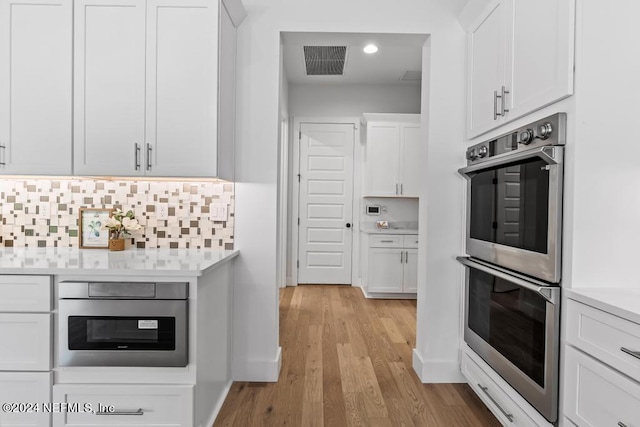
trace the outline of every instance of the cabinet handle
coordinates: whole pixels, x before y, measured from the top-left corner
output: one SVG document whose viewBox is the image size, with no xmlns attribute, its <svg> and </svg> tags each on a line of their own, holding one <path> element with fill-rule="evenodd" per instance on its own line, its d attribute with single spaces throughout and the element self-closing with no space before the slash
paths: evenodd
<svg viewBox="0 0 640 427">
<path fill-rule="evenodd" d="M 633 351 L 623 347 L 620 348 L 621 351 L 634 357 L 640 359 L 640 351 Z"/>
<path fill-rule="evenodd" d="M 494 100 L 493 119 L 496 120 L 497 120 L 498 114 L 497 105 L 498 95 L 497 91 L 494 91 Z"/>
<path fill-rule="evenodd" d="M 622 422 L 618 422 L 617 425 L 620 427 L 627 427 L 627 425 Z"/>
<path fill-rule="evenodd" d="M 6 146 L 4 145 L 0 145 L 0 149 L 2 149 L 2 155 L 0 158 L 0 166 L 5 166 L 6 164 L 6 160 L 4 161 L 2 161 L 6 155 Z"/>
<path fill-rule="evenodd" d="M 505 86 L 503 85 L 501 89 L 501 97 L 500 95 L 501 101 L 501 113 L 500 115 L 504 117 L 506 112 L 509 112 L 509 110 L 505 108 L 506 98 L 506 94 L 510 94 L 510 91 L 507 91 Z"/>
<path fill-rule="evenodd" d="M 403 185 L 401 182 L 400 187 L 400 194 L 403 195 Z"/>
<path fill-rule="evenodd" d="M 152 166 L 151 160 L 152 152 L 152 148 L 151 144 L 147 143 L 147 165 L 146 167 L 147 171 L 150 171 Z"/>
<path fill-rule="evenodd" d="M 480 388 L 495 406 L 499 407 L 498 408 L 508 420 L 512 423 L 513 423 L 513 415 L 506 412 L 498 403 L 489 393 L 487 387 L 483 387 L 480 383 L 477 384 Z"/>
<path fill-rule="evenodd" d="M 400 263 L 403 263 L 403 251 L 401 251 L 400 254 Z"/>
<path fill-rule="evenodd" d="M 381 240 L 381 243 L 393 243 L 393 240 Z"/>
<path fill-rule="evenodd" d="M 131 415 L 135 416 L 139 416 L 144 415 L 144 411 L 140 408 L 136 411 L 124 411 L 104 412 L 96 412 L 95 415 L 124 415 L 131 416 Z"/>
<path fill-rule="evenodd" d="M 399 194 L 398 189 L 398 185 L 396 182 L 395 189 L 396 189 L 395 194 L 397 195 Z"/>
<path fill-rule="evenodd" d="M 140 170 L 140 146 L 138 143 L 134 143 L 134 150 L 135 166 L 135 170 Z"/>
</svg>

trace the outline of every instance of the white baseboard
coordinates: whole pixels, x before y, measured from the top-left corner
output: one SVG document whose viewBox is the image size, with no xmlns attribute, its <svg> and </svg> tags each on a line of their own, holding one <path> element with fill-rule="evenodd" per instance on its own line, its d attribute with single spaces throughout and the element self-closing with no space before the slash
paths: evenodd
<svg viewBox="0 0 640 427">
<path fill-rule="evenodd" d="M 364 287 L 360 286 L 361 291 L 366 298 L 371 299 L 417 299 L 417 294 L 413 293 L 403 294 L 405 293 L 369 293 Z"/>
<path fill-rule="evenodd" d="M 202 425 L 198 427 L 206 427 L 213 426 L 216 419 L 224 403 L 232 385 L 234 381 L 229 380 L 223 391 L 220 396 L 207 423 Z"/>
<path fill-rule="evenodd" d="M 459 363 L 456 359 L 455 361 L 443 360 L 425 361 L 414 347 L 413 352 L 413 368 L 422 383 L 467 383 L 466 378 L 461 374 Z"/>
<path fill-rule="evenodd" d="M 236 361 L 233 367 L 233 380 L 236 381 L 261 382 L 277 382 L 278 380 L 282 362 L 282 351 L 281 347 L 278 347 L 276 355 L 274 359 L 266 360 L 258 360 Z"/>
</svg>

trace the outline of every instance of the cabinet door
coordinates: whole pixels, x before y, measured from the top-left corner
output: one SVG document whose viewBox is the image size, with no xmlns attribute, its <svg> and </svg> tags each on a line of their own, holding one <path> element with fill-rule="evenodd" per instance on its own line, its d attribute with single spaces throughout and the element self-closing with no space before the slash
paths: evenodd
<svg viewBox="0 0 640 427">
<path fill-rule="evenodd" d="M 0 2 L 0 164 L 0 174 L 71 174 L 72 144 L 71 138 L 72 26 L 72 0 L 8 0 Z"/>
<path fill-rule="evenodd" d="M 403 268 L 404 264 L 400 261 L 403 256 L 403 249 L 369 248 L 369 266 L 367 292 L 395 292 L 393 293 L 403 292 L 403 288 L 402 284 L 403 278 Z"/>
<path fill-rule="evenodd" d="M 367 127 L 366 145 L 365 190 L 365 196 L 394 196 L 399 195 L 399 181 L 398 176 L 400 145 L 399 124 L 395 123 L 370 123 Z"/>
<path fill-rule="evenodd" d="M 76 0 L 74 18 L 75 38 L 74 85 L 74 170 L 76 174 L 111 175 L 143 175 L 145 92 L 145 0 Z"/>
<path fill-rule="evenodd" d="M 2 342 L 0 349 L 0 370 L 31 371 L 48 371 L 51 367 L 51 314 L 22 314 L 12 313 L 8 314 L 0 313 L 0 335 Z"/>
<path fill-rule="evenodd" d="M 420 161 L 421 135 L 421 126 L 418 124 L 400 124 L 401 148 L 400 179 L 401 186 L 400 191 L 401 195 L 407 197 L 419 197 L 420 191 L 420 172 L 421 166 Z"/>
<path fill-rule="evenodd" d="M 574 25 L 574 0 L 535 0 L 519 1 L 510 0 L 513 4 L 513 32 L 511 54 L 507 64 L 507 80 L 510 80 L 511 94 L 507 96 L 508 119 L 514 119 L 554 102 L 573 93 Z"/>
<path fill-rule="evenodd" d="M 216 176 L 217 104 L 217 97 L 218 3 L 207 0 L 148 0 L 147 5 L 147 99 L 145 161 L 146 174 L 158 176 Z"/>
<path fill-rule="evenodd" d="M 231 181 L 234 181 L 234 153 L 235 131 L 235 110 L 236 102 L 235 98 L 236 80 L 236 29 L 225 7 L 224 2 L 220 2 L 219 54 L 218 113 L 217 164 L 217 177 Z"/>
<path fill-rule="evenodd" d="M 41 404 L 51 402 L 51 372 L 36 373 L 30 372 L 0 372 L 0 402 L 5 403 L 37 403 Z M 22 411 L 18 412 L 0 411 L 0 426 L 5 427 L 50 427 L 50 414 L 39 407 L 39 412 L 26 412 Z"/>
<path fill-rule="evenodd" d="M 502 85 L 505 85 L 504 76 L 507 35 L 507 21 L 509 5 L 507 0 L 500 0 L 492 3 L 485 14 L 481 16 L 471 28 L 468 34 L 467 105 L 467 115 L 468 137 L 471 138 L 498 126 L 503 122 L 502 117 L 498 115 L 501 105 L 494 95 L 494 91 L 500 92 Z"/>
<path fill-rule="evenodd" d="M 403 291 L 406 293 L 417 293 L 417 278 L 418 264 L 417 265 L 418 258 L 418 249 L 405 249 L 405 257 L 403 281 Z"/>
</svg>

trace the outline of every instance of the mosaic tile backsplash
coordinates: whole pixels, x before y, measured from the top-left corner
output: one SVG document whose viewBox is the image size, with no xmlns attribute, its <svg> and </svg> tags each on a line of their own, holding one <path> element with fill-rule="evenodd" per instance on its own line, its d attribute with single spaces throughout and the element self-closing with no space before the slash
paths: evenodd
<svg viewBox="0 0 640 427">
<path fill-rule="evenodd" d="M 124 211 L 133 210 L 143 229 L 133 234 L 130 239 L 130 247 L 145 248 L 204 248 L 233 249 L 234 209 L 234 188 L 232 183 L 208 181 L 196 182 L 144 181 L 126 181 L 91 179 L 0 179 L 0 246 L 9 247 L 79 247 L 79 208 L 119 208 Z M 209 214 L 211 202 L 227 205 L 227 221 L 210 221 Z M 168 219 L 159 219 L 156 214 L 156 207 L 160 203 L 168 204 Z M 46 216 L 40 214 L 42 207 L 50 209 L 50 214 Z"/>
</svg>

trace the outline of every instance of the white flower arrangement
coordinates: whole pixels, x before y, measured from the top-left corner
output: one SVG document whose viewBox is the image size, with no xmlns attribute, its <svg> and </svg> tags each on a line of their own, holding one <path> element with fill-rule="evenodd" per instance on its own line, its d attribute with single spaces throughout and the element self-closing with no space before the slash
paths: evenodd
<svg viewBox="0 0 640 427">
<path fill-rule="evenodd" d="M 124 237 L 124 235 L 131 235 L 131 233 L 142 229 L 132 210 L 125 213 L 119 208 L 113 212 L 112 216 L 107 219 L 101 228 L 109 230 L 109 235 L 111 239 L 116 239 Z"/>
</svg>

